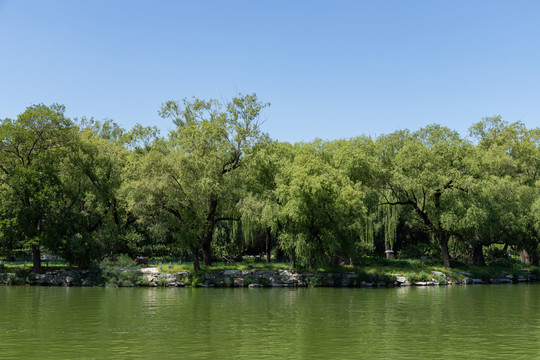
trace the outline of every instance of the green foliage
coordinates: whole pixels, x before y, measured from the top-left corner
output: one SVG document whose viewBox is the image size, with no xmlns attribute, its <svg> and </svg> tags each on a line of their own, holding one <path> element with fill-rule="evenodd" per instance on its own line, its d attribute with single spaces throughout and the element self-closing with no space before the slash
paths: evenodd
<svg viewBox="0 0 540 360">
<path fill-rule="evenodd" d="M 169 282 L 168 281 L 164 276 L 160 276 L 157 281 L 157 285 L 160 287 L 167 287 L 169 286 Z"/>
<path fill-rule="evenodd" d="M 474 268 L 470 270 L 471 274 L 472 274 L 472 278 L 476 278 L 486 282 L 490 281 L 492 278 L 497 276 L 497 274 L 492 270 L 487 270 Z"/>
<path fill-rule="evenodd" d="M 128 132 L 114 122 L 83 119 L 76 124 L 65 116 L 63 105 L 31 105 L 15 119 L 3 119 L 0 124 L 0 254 L 33 253 L 35 270 L 39 272 L 39 255 L 42 250 L 64 257 L 71 265 L 86 268 L 113 253 L 192 260 L 197 270 L 201 259 L 206 267 L 218 259 L 235 263 L 244 256 L 266 252 L 285 257 L 294 268 L 327 269 L 344 264 L 370 266 L 380 270 L 398 269 L 414 273 L 435 266 L 465 266 L 470 250 L 484 247 L 488 265 L 519 270 L 524 265 L 500 252 L 502 247 L 522 254 L 525 261 L 537 264 L 540 235 L 540 189 L 538 175 L 540 164 L 540 129 L 527 129 L 522 122 L 507 123 L 499 116 L 486 118 L 470 127 L 471 140 L 461 138 L 457 132 L 434 123 L 417 131 L 400 130 L 374 139 L 364 136 L 349 139 L 291 144 L 274 141 L 260 131 L 260 115 L 269 104 L 261 103 L 255 95 L 238 95 L 228 102 L 193 98 L 163 103 L 160 114 L 176 126 L 166 137 L 160 137 L 156 128 L 136 126 Z M 127 272 L 115 275 L 114 265 L 100 263 L 113 284 L 137 284 L 136 276 Z M 374 257 L 389 248 L 397 250 L 398 262 Z M 471 263 L 481 263 L 480 252 L 472 252 Z M 269 268 L 245 261 L 242 267 Z M 414 260 L 427 255 L 427 263 Z"/>
<path fill-rule="evenodd" d="M 424 271 L 422 271 L 418 273 L 409 273 L 405 274 L 405 276 L 409 282 L 413 283 L 416 282 L 427 282 L 431 281 L 432 277 L 432 275 Z"/>
<path fill-rule="evenodd" d="M 388 285 L 393 284 L 396 282 L 396 278 L 394 275 L 385 273 L 371 273 L 368 278 L 369 278 L 368 282 L 377 283 L 383 283 Z"/>
<path fill-rule="evenodd" d="M 205 281 L 204 275 L 194 275 L 190 285 L 193 287 L 200 287 L 204 285 L 204 279 Z"/>
<path fill-rule="evenodd" d="M 17 268 L 14 273 L 10 273 L 7 278 L 7 283 L 10 285 L 30 285 L 34 283 L 34 278 L 32 273 L 30 269 L 24 268 Z"/>
<path fill-rule="evenodd" d="M 92 270 L 91 280 L 93 284 L 98 285 L 114 287 L 126 287 L 143 286 L 147 285 L 147 281 L 143 277 L 142 273 L 138 270 L 134 261 L 130 258 L 124 255 L 118 257 L 118 261 L 112 262 L 107 259 L 94 266 Z"/>
<path fill-rule="evenodd" d="M 446 282 L 446 278 L 445 275 L 439 274 L 433 274 L 432 277 L 432 279 L 436 280 L 439 284 L 444 283 Z"/>
<path fill-rule="evenodd" d="M 434 254 L 433 255 L 434 250 L 432 244 L 420 243 L 412 243 L 408 244 L 398 251 L 397 257 L 401 259 L 419 259 L 423 256 L 431 258 Z"/>
<path fill-rule="evenodd" d="M 306 282 L 308 285 L 308 287 L 319 287 L 323 285 L 323 283 L 320 277 L 314 276 L 310 276 L 305 278 Z"/>
</svg>

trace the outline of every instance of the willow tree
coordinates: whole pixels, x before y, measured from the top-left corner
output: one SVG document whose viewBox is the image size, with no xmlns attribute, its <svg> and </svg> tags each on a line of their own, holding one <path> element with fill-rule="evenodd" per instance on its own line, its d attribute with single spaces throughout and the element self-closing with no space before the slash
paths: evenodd
<svg viewBox="0 0 540 360">
<path fill-rule="evenodd" d="M 71 121 L 64 116 L 65 106 L 54 104 L 50 106 L 34 105 L 29 107 L 15 119 L 4 119 L 0 124 L 0 167 L 2 184 L 1 188 L 2 206 L 9 208 L 9 236 L 17 237 L 20 243 L 31 248 L 33 260 L 33 270 L 38 273 L 41 269 L 41 246 L 53 242 L 58 230 L 54 226 L 59 223 L 58 218 L 64 205 L 63 188 L 60 177 L 60 167 L 76 138 L 76 130 Z"/>
<path fill-rule="evenodd" d="M 478 152 L 481 154 L 477 172 L 493 190 L 486 195 L 494 199 L 492 209 L 494 214 L 502 220 L 495 226 L 500 230 L 499 238 L 508 239 L 507 243 L 517 247 L 524 262 L 538 264 L 538 247 L 539 237 L 533 226 L 533 213 L 530 209 L 538 191 L 537 183 L 540 175 L 540 129 L 527 129 L 522 122 L 508 123 L 499 116 L 485 118 L 471 126 L 470 134 L 477 142 Z"/>
<path fill-rule="evenodd" d="M 241 215 L 242 231 L 247 242 L 256 236 L 264 235 L 265 243 L 266 261 L 271 262 L 271 249 L 275 249 L 276 261 L 280 260 L 281 252 L 278 235 L 282 227 L 279 216 L 279 211 L 282 204 L 276 194 L 277 180 L 282 172 L 288 165 L 293 155 L 293 146 L 288 143 L 282 143 L 275 141 L 263 141 L 247 159 L 247 169 L 244 180 L 247 185 L 246 192 L 239 205 Z"/>
<path fill-rule="evenodd" d="M 312 266 L 333 262 L 343 258 L 349 261 L 355 256 L 356 247 L 364 231 L 366 208 L 364 204 L 365 195 L 360 184 L 354 182 L 340 169 L 333 166 L 331 153 L 324 142 L 317 140 L 311 143 L 296 144 L 293 157 L 276 178 L 276 188 L 275 193 L 280 205 L 278 216 L 282 227 L 279 236 L 281 246 L 295 259 L 301 260 Z"/>
<path fill-rule="evenodd" d="M 185 99 L 181 101 L 168 101 L 162 107 L 160 113 L 163 118 L 172 120 L 176 127 L 170 134 L 167 140 L 138 159 L 133 171 L 136 175 L 132 182 L 132 195 L 131 206 L 142 217 L 157 219 L 162 232 L 168 232 L 193 254 L 195 269 L 199 269 L 198 257 L 201 253 L 205 267 L 212 264 L 212 241 L 216 225 L 221 221 L 230 220 L 239 220 L 239 214 L 236 209 L 243 184 L 244 163 L 246 155 L 261 139 L 263 135 L 260 130 L 260 113 L 269 104 L 261 103 L 255 95 L 239 95 L 226 104 L 215 100 Z"/>
<path fill-rule="evenodd" d="M 381 154 L 391 154 L 382 158 L 381 165 L 383 169 L 381 176 L 381 194 L 385 199 L 385 204 L 396 205 L 404 205 L 410 207 L 420 220 L 425 231 L 430 233 L 437 241 L 440 247 L 444 267 L 450 267 L 450 255 L 448 247 L 449 240 L 457 228 L 455 223 L 457 212 L 460 208 L 461 197 L 467 192 L 471 181 L 464 161 L 470 148 L 468 143 L 461 139 L 456 132 L 438 125 L 431 125 L 411 135 L 403 133 L 391 137 L 392 141 L 382 144 Z M 389 192 L 391 196 L 385 196 Z"/>
</svg>

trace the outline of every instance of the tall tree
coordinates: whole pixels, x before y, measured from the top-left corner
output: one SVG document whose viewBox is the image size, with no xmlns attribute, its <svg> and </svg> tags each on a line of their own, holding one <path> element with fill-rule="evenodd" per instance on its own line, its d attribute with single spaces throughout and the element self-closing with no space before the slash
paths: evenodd
<svg viewBox="0 0 540 360">
<path fill-rule="evenodd" d="M 40 247 L 53 237 L 57 231 L 54 227 L 57 210 L 63 201 L 61 182 L 59 176 L 59 167 L 76 138 L 76 131 L 71 121 L 64 116 L 65 106 L 54 104 L 50 106 L 40 105 L 30 106 L 14 120 L 5 118 L 0 125 L 0 170 L 2 174 L 2 194 L 4 206 L 9 206 L 11 219 L 9 224 L 11 236 L 17 236 L 25 246 L 32 248 L 33 268 L 35 272 L 41 271 Z"/>
<path fill-rule="evenodd" d="M 138 175 L 132 183 L 132 207 L 142 216 L 160 218 L 164 230 L 173 231 L 175 237 L 189 249 L 193 255 L 195 269 L 199 268 L 198 258 L 201 253 L 205 267 L 212 264 L 212 250 L 211 245 L 216 224 L 221 221 L 240 219 L 235 205 L 239 202 L 238 192 L 242 185 L 242 170 L 246 154 L 261 139 L 260 124 L 260 113 L 268 104 L 261 103 L 255 95 L 240 95 L 225 104 L 215 100 L 185 99 L 181 102 L 169 101 L 162 106 L 161 113 L 162 117 L 172 120 L 177 128 L 171 132 L 168 140 L 160 146 L 152 150 L 140 160 Z M 145 200 L 146 210 L 139 205 Z"/>
<path fill-rule="evenodd" d="M 390 135 L 390 141 L 382 137 L 381 162 L 384 170 L 381 177 L 381 196 L 386 197 L 385 203 L 392 205 L 405 205 L 412 208 L 427 232 L 431 233 L 440 246 L 443 263 L 444 267 L 450 267 L 450 255 L 448 244 L 450 237 L 456 230 L 454 221 L 460 202 L 460 197 L 467 192 L 471 181 L 464 162 L 470 147 L 468 143 L 461 139 L 456 132 L 438 125 L 431 125 L 409 136 L 405 133 Z M 387 196 L 389 192 L 391 197 Z"/>
</svg>

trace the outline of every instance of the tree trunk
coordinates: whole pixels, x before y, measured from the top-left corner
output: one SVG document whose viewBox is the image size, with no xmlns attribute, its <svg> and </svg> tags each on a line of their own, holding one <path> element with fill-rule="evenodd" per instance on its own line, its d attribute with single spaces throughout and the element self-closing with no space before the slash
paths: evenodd
<svg viewBox="0 0 540 360">
<path fill-rule="evenodd" d="M 531 258 L 531 262 L 533 266 L 539 266 L 540 260 L 538 254 L 538 244 L 535 242 L 531 244 L 530 252 Z"/>
<path fill-rule="evenodd" d="M 271 262 L 271 231 L 270 227 L 267 227 L 266 230 L 266 262 L 269 263 Z"/>
<path fill-rule="evenodd" d="M 393 259 L 395 258 L 394 254 L 395 255 L 391 247 L 390 241 L 388 237 L 385 243 L 385 254 L 387 259 Z"/>
<path fill-rule="evenodd" d="M 201 270 L 200 266 L 199 257 L 199 253 L 198 249 L 196 249 L 192 248 L 193 263 L 194 269 L 195 272 Z"/>
<path fill-rule="evenodd" d="M 485 260 L 483 253 L 483 245 L 481 242 L 477 242 L 473 245 L 472 246 L 469 242 L 468 245 L 468 265 L 484 266 L 486 265 Z"/>
<path fill-rule="evenodd" d="M 520 251 L 520 259 L 523 263 L 530 264 L 531 264 L 531 258 L 528 252 L 525 248 L 521 248 Z"/>
<path fill-rule="evenodd" d="M 282 260 L 283 255 L 279 245 L 279 241 L 276 241 L 275 252 L 275 262 L 281 262 Z"/>
<path fill-rule="evenodd" d="M 202 244 L 201 244 L 203 260 L 203 266 L 212 266 L 212 252 L 211 245 L 213 236 L 213 232 L 216 221 L 217 208 L 218 202 L 213 196 L 209 200 L 209 209 L 208 214 L 206 219 L 208 225 L 208 229 Z"/>
<path fill-rule="evenodd" d="M 213 226 L 212 229 L 208 231 L 208 232 L 202 245 L 202 249 L 203 263 L 204 266 L 211 266 L 212 264 L 212 256 L 211 245 L 213 234 Z"/>
<path fill-rule="evenodd" d="M 290 253 L 290 258 L 291 268 L 294 269 L 296 268 L 296 261 L 294 253 Z"/>
<path fill-rule="evenodd" d="M 38 245 L 32 245 L 31 248 L 32 252 L 33 264 L 33 272 L 36 273 L 41 273 L 42 268 L 41 267 L 41 254 L 40 249 Z"/>
<path fill-rule="evenodd" d="M 441 249 L 443 264 L 444 267 L 449 268 L 451 267 L 450 262 L 450 257 L 448 245 L 448 240 L 449 240 L 448 236 L 444 235 L 440 235 L 438 240 L 440 245 Z"/>
<path fill-rule="evenodd" d="M 528 244 L 528 246 L 523 246 L 520 250 L 520 258 L 522 262 L 536 266 L 538 266 L 539 262 L 538 251 L 538 245 L 535 241 L 534 243 Z"/>
</svg>

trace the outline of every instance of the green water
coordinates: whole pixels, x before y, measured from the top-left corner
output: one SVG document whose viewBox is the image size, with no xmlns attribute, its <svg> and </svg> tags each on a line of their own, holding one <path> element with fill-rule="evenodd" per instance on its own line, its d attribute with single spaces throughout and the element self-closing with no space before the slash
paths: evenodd
<svg viewBox="0 0 540 360">
<path fill-rule="evenodd" d="M 477 285 L 419 288 L 364 289 L 315 288 L 309 289 L 179 289 L 138 288 L 133 289 L 91 288 L 0 287 L 0 359 L 154 359 L 158 358 L 199 359 L 468 359 L 540 359 L 540 285 Z"/>
</svg>

